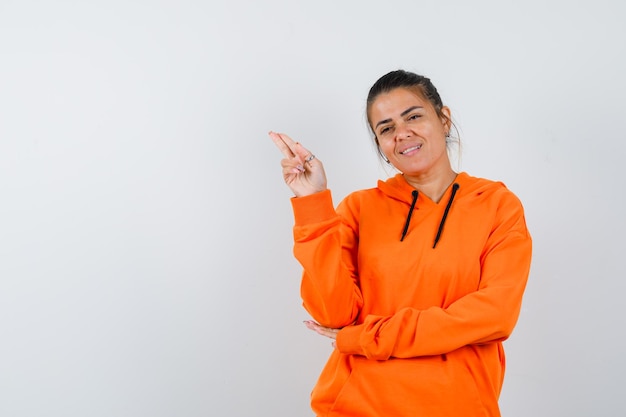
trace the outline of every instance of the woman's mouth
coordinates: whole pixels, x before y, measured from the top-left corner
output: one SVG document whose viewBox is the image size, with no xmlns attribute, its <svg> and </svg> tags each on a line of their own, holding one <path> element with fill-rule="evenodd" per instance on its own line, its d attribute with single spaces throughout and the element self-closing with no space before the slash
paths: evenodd
<svg viewBox="0 0 626 417">
<path fill-rule="evenodd" d="M 422 146 L 422 144 L 418 144 L 420 145 L 413 146 L 403 150 L 403 151 L 400 152 L 400 154 L 405 155 L 420 149 Z"/>
</svg>

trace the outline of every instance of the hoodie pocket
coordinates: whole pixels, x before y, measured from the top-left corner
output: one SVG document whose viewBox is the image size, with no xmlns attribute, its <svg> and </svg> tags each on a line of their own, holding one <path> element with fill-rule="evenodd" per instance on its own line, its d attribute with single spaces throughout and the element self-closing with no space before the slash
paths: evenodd
<svg viewBox="0 0 626 417">
<path fill-rule="evenodd" d="M 449 415 L 469 417 L 480 417 L 487 416 L 487 412 L 481 400 L 479 391 L 471 373 L 454 355 L 450 355 L 448 360 L 444 361 L 440 355 L 409 359 L 392 359 L 385 361 L 375 361 L 360 357 L 354 357 L 352 369 L 329 412 L 339 415 L 357 415 L 361 417 L 432 415 Z"/>
</svg>

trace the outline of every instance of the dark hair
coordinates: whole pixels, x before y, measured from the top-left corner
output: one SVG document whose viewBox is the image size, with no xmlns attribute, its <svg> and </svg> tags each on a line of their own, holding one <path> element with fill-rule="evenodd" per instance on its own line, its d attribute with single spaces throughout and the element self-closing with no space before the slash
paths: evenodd
<svg viewBox="0 0 626 417">
<path fill-rule="evenodd" d="M 371 88 L 367 98 L 367 118 L 370 129 L 372 125 L 369 114 L 371 106 L 378 96 L 382 94 L 387 93 L 397 88 L 403 88 L 414 91 L 430 102 L 433 106 L 438 116 L 445 119 L 448 119 L 442 112 L 443 103 L 437 89 L 427 77 L 403 70 L 397 70 L 388 73 L 377 80 Z"/>
</svg>

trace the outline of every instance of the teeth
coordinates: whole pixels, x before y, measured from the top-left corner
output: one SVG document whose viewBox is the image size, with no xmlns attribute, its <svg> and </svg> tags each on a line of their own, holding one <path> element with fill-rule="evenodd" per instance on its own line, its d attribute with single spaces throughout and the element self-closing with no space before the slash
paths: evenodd
<svg viewBox="0 0 626 417">
<path fill-rule="evenodd" d="M 416 145 L 418 146 L 411 147 L 407 149 L 406 149 L 403 151 L 399 153 L 404 154 L 411 151 L 416 150 L 421 148 L 421 145 Z"/>
</svg>

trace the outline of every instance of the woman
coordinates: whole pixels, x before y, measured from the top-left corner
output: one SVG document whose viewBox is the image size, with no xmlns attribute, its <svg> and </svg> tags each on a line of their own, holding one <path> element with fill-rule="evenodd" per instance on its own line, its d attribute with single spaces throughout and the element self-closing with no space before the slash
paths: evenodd
<svg viewBox="0 0 626 417">
<path fill-rule="evenodd" d="M 305 322 L 310 329 L 333 339 L 335 347 L 312 393 L 312 407 L 317 416 L 468 416 L 500 416 L 498 401 L 503 381 L 505 362 L 502 342 L 509 337 L 517 320 L 530 267 L 531 243 L 520 200 L 501 183 L 453 172 L 447 151 L 447 139 L 452 128 L 451 113 L 428 78 L 400 70 L 386 74 L 373 85 L 367 98 L 367 115 L 380 155 L 400 173 L 373 188 L 352 193 L 335 209 L 326 182 L 323 164 L 310 151 L 284 134 L 270 132 L 270 136 L 285 157 L 282 161 L 284 179 L 293 192 L 295 255 L 304 268 L 301 289 L 304 307 L 316 321 Z"/>
</svg>

